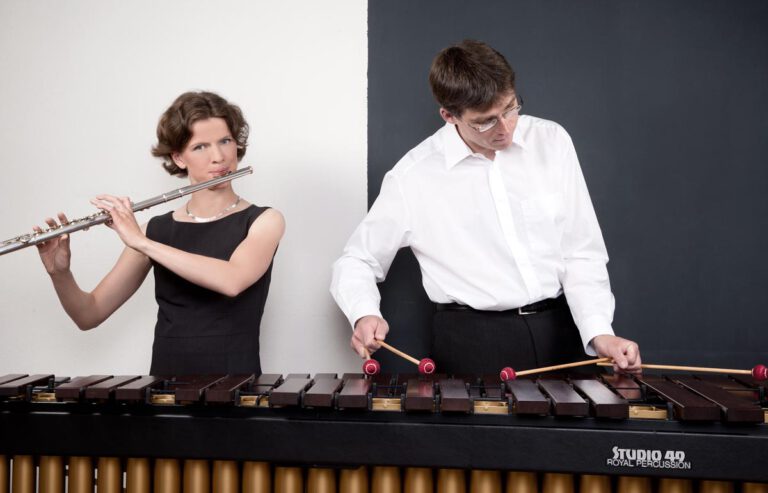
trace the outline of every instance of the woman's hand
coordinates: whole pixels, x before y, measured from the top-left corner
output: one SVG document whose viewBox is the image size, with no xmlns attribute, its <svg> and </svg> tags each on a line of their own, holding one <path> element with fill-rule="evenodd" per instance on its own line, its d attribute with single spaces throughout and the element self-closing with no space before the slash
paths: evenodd
<svg viewBox="0 0 768 493">
<path fill-rule="evenodd" d="M 117 233 L 125 245 L 135 250 L 139 250 L 142 244 L 146 242 L 146 237 L 136 219 L 132 209 L 132 203 L 128 197 L 119 197 L 106 194 L 102 194 L 91 200 L 92 204 L 110 214 L 111 218 L 106 224 Z"/>
<path fill-rule="evenodd" d="M 71 253 L 69 243 L 69 235 L 65 234 L 37 244 L 36 246 L 42 262 L 49 275 L 53 276 L 59 274 L 68 272 L 70 267 Z M 58 224 L 54 218 L 46 218 L 45 222 L 49 227 L 54 229 L 68 224 L 69 222 L 65 214 L 61 212 L 57 216 L 59 220 Z M 42 229 L 38 226 L 34 226 L 33 230 L 38 233 L 42 233 Z"/>
</svg>

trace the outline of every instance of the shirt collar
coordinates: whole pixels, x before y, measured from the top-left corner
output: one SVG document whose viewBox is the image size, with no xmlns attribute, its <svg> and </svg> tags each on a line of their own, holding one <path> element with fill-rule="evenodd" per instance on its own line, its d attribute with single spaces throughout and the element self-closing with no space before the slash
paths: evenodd
<svg viewBox="0 0 768 493">
<path fill-rule="evenodd" d="M 446 169 L 450 169 L 468 157 L 474 154 L 470 147 L 467 145 L 461 137 L 455 125 L 446 122 L 442 130 L 444 135 L 445 155 L 445 159 Z"/>
<path fill-rule="evenodd" d="M 517 124 L 513 137 L 512 142 L 520 147 L 524 149 L 526 148 L 526 142 L 524 137 L 529 126 L 530 121 L 526 115 L 519 115 Z"/>
<path fill-rule="evenodd" d="M 472 150 L 461 137 L 455 125 L 446 122 L 442 130 L 444 135 L 445 153 L 445 161 L 446 169 L 451 169 L 468 157 L 475 155 Z M 526 143 L 523 135 L 524 133 L 521 124 L 526 128 L 528 121 L 523 114 L 519 119 L 512 140 L 513 145 L 517 145 L 522 148 L 526 148 Z"/>
</svg>

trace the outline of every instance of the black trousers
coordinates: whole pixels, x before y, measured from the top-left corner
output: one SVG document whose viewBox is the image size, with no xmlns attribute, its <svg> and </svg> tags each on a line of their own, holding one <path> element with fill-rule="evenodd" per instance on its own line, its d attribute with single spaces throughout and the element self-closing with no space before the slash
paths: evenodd
<svg viewBox="0 0 768 493">
<path fill-rule="evenodd" d="M 585 354 L 579 333 L 565 300 L 554 308 L 533 314 L 521 315 L 515 310 L 502 312 L 480 311 L 469 309 L 452 309 L 436 311 L 433 318 L 431 353 L 439 373 L 471 375 L 496 375 L 503 368 L 509 366 L 517 371 L 583 360 L 592 358 Z M 594 372 L 594 368 L 588 367 L 580 371 Z"/>
</svg>

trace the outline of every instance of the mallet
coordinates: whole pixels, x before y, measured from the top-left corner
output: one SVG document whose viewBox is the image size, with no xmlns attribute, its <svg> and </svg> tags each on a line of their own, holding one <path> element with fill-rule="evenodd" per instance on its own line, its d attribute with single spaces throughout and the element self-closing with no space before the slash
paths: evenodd
<svg viewBox="0 0 768 493">
<path fill-rule="evenodd" d="M 419 360 L 403 352 L 381 340 L 376 340 L 380 345 L 386 349 L 399 356 L 418 366 L 418 370 L 420 374 L 432 374 L 436 369 L 435 362 L 429 358 L 425 358 Z M 380 370 L 380 365 L 378 361 L 368 358 L 363 365 L 363 372 L 367 375 L 376 375 Z"/>
<path fill-rule="evenodd" d="M 514 380 L 519 376 L 523 376 L 527 375 L 570 368 L 611 362 L 611 358 L 604 357 L 606 358 L 601 358 L 576 362 L 551 366 L 532 369 L 516 372 L 510 367 L 503 368 L 500 373 L 500 377 L 502 381 Z"/>
<path fill-rule="evenodd" d="M 640 367 L 646 369 L 659 369 L 664 370 L 687 371 L 697 372 L 718 373 L 751 375 L 754 379 L 759 381 L 768 380 L 768 368 L 764 365 L 760 364 L 756 365 L 750 370 L 701 367 L 671 365 L 649 364 L 641 364 Z M 599 366 L 612 366 L 612 363 L 598 363 Z"/>
</svg>

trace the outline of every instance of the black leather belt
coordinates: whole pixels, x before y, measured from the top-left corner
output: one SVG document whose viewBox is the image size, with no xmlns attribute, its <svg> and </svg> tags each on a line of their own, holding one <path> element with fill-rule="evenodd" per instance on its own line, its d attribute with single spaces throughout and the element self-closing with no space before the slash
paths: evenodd
<svg viewBox="0 0 768 493">
<path fill-rule="evenodd" d="M 551 299 L 546 299 L 517 308 L 503 311 L 499 311 L 477 310 L 469 306 L 456 303 L 441 304 L 437 302 L 436 307 L 436 311 L 472 311 L 482 313 L 508 313 L 520 315 L 528 315 L 550 310 L 566 305 L 567 303 L 564 295 L 560 295 L 559 297 Z"/>
</svg>

